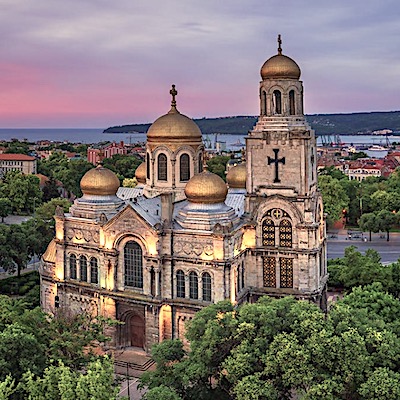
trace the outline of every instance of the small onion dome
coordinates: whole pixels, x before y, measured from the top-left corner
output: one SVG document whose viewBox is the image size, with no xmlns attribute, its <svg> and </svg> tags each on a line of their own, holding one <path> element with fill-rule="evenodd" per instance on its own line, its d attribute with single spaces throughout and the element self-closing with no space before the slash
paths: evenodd
<svg viewBox="0 0 400 400">
<path fill-rule="evenodd" d="M 193 120 L 182 114 L 177 110 L 175 97 L 178 93 L 173 84 L 170 93 L 172 96 L 171 108 L 168 113 L 158 118 L 149 128 L 147 134 L 147 142 L 157 142 L 162 141 L 168 143 L 168 141 L 181 142 L 193 142 L 193 141 L 202 143 L 202 135 L 200 130 L 196 123 Z"/>
<path fill-rule="evenodd" d="M 137 168 L 135 172 L 135 177 L 138 183 L 146 184 L 146 163 L 144 162 L 142 162 Z"/>
<path fill-rule="evenodd" d="M 229 188 L 233 188 L 244 189 L 246 188 L 246 174 L 247 172 L 246 167 L 246 163 L 241 163 L 234 167 L 229 170 L 226 177 Z"/>
<path fill-rule="evenodd" d="M 204 171 L 195 175 L 190 179 L 185 188 L 185 194 L 188 200 L 193 203 L 200 203 L 211 204 L 222 203 L 225 201 L 227 194 L 227 187 L 225 183 L 222 178 L 215 174 L 208 171 Z"/>
<path fill-rule="evenodd" d="M 82 191 L 84 195 L 101 195 L 99 196 L 115 195 L 120 185 L 120 181 L 114 172 L 100 165 L 97 166 L 97 167 L 90 170 L 85 174 L 81 180 L 80 185 Z"/>
<path fill-rule="evenodd" d="M 295 61 L 289 57 L 279 54 L 268 59 L 263 65 L 260 72 L 263 80 L 270 79 L 299 79 L 301 74 L 301 70 Z"/>
</svg>

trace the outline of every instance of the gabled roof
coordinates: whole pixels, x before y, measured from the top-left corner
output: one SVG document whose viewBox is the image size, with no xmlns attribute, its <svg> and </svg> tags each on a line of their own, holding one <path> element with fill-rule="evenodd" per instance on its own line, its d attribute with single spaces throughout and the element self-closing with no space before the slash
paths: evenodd
<svg viewBox="0 0 400 400">
<path fill-rule="evenodd" d="M 4 154 L 0 154 L 0 160 L 7 161 L 34 161 L 35 159 L 35 157 L 30 156 L 23 154 L 18 154 L 6 153 L 2 153 Z"/>
</svg>

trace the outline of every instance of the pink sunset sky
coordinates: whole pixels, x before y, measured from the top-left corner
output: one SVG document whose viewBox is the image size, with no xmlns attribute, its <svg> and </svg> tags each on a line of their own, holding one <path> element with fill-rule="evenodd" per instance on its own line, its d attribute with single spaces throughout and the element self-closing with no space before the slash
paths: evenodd
<svg viewBox="0 0 400 400">
<path fill-rule="evenodd" d="M 295 59 L 301 68 L 305 91 L 305 113 L 341 113 L 371 111 L 391 111 L 400 109 L 400 25 L 398 21 L 400 3 L 396 0 L 381 2 L 374 0 L 336 0 L 331 2 L 318 0 L 201 0 L 151 0 L 143 1 L 121 0 L 71 0 L 65 1 L 43 0 L 2 0 L 0 6 L 0 128 L 93 127 L 105 128 L 109 126 L 152 121 L 169 110 L 171 84 L 175 83 L 179 93 L 177 98 L 179 111 L 194 118 L 236 115 L 256 115 L 258 111 L 258 96 L 259 70 L 265 60 L 276 53 L 276 37 L 279 32 L 283 40 L 283 53 Z"/>
</svg>

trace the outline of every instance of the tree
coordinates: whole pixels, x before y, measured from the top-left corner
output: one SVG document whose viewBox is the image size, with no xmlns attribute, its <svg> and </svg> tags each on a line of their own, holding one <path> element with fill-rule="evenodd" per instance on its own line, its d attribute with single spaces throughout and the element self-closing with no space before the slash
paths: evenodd
<svg viewBox="0 0 400 400">
<path fill-rule="evenodd" d="M 389 241 L 389 233 L 390 229 L 394 227 L 394 225 L 398 222 L 398 218 L 397 215 L 392 212 L 386 210 L 382 210 L 377 214 L 377 218 L 379 222 L 379 230 L 387 232 L 386 233 L 386 240 Z"/>
<path fill-rule="evenodd" d="M 369 233 L 369 241 L 373 240 L 372 239 L 372 232 L 379 232 L 380 228 L 380 224 L 376 214 L 374 213 L 367 213 L 362 215 L 359 221 L 359 225 L 362 230 L 364 231 L 368 231 Z"/>
<path fill-rule="evenodd" d="M 226 167 L 227 163 L 230 159 L 230 157 L 228 156 L 216 156 L 207 161 L 207 164 L 209 171 L 218 175 L 225 181 L 226 181 Z"/>
<path fill-rule="evenodd" d="M 11 212 L 12 208 L 11 201 L 7 198 L 0 198 L 0 216 L 2 219 L 3 224 L 4 222 L 4 218 L 8 216 Z"/>
<path fill-rule="evenodd" d="M 357 399 L 384 398 L 386 392 L 394 399 L 397 394 L 398 370 L 400 366 L 400 301 L 383 291 L 382 284 L 373 284 L 362 289 L 356 288 L 342 300 L 334 304 L 327 316 L 315 305 L 288 297 L 280 299 L 263 297 L 253 304 L 246 304 L 234 309 L 227 303 L 217 303 L 198 312 L 188 326 L 186 336 L 190 341 L 190 349 L 183 354 L 179 342 L 162 343 L 154 348 L 157 358 L 157 370 L 144 375 L 141 382 L 149 387 L 149 394 L 157 389 L 166 396 L 175 392 L 182 400 L 199 399 L 286 399 Z M 379 391 L 378 382 L 382 382 L 383 390 Z"/>
<path fill-rule="evenodd" d="M 25 373 L 23 386 L 29 400 L 107 400 L 118 399 L 119 388 L 114 379 L 113 363 L 106 357 L 89 363 L 85 372 L 83 373 L 73 370 L 65 365 L 61 362 L 56 366 L 53 365 L 45 369 L 43 377 L 37 377 L 31 372 Z"/>
<path fill-rule="evenodd" d="M 321 191 L 324 206 L 324 210 L 328 216 L 328 223 L 332 224 L 334 222 L 341 218 L 343 209 L 348 209 L 349 199 L 338 179 L 332 177 L 328 175 L 323 175 L 318 177 L 318 184 Z"/>
<path fill-rule="evenodd" d="M 110 169 L 123 179 L 126 178 L 134 178 L 136 169 L 143 161 L 134 156 L 130 155 L 115 154 L 110 158 L 105 158 L 102 163 L 104 167 Z"/>
<path fill-rule="evenodd" d="M 59 198 L 60 194 L 58 190 L 58 185 L 56 180 L 52 177 L 50 177 L 48 181 L 46 181 L 44 186 L 42 190 L 43 194 L 43 202 L 47 202 L 54 198 Z"/>
</svg>

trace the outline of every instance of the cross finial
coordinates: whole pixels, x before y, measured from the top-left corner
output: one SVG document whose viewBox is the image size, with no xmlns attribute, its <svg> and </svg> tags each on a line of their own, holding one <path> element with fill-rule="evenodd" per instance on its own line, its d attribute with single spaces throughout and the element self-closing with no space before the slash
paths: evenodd
<svg viewBox="0 0 400 400">
<path fill-rule="evenodd" d="M 172 107 L 176 107 L 176 102 L 175 97 L 178 93 L 176 89 L 175 90 L 175 86 L 176 85 L 172 84 L 172 88 L 169 93 L 171 94 L 172 98 L 171 105 Z"/>
<path fill-rule="evenodd" d="M 278 34 L 278 54 L 281 55 L 282 53 L 282 49 L 281 47 L 282 43 L 281 36 L 282 35 Z"/>
</svg>

